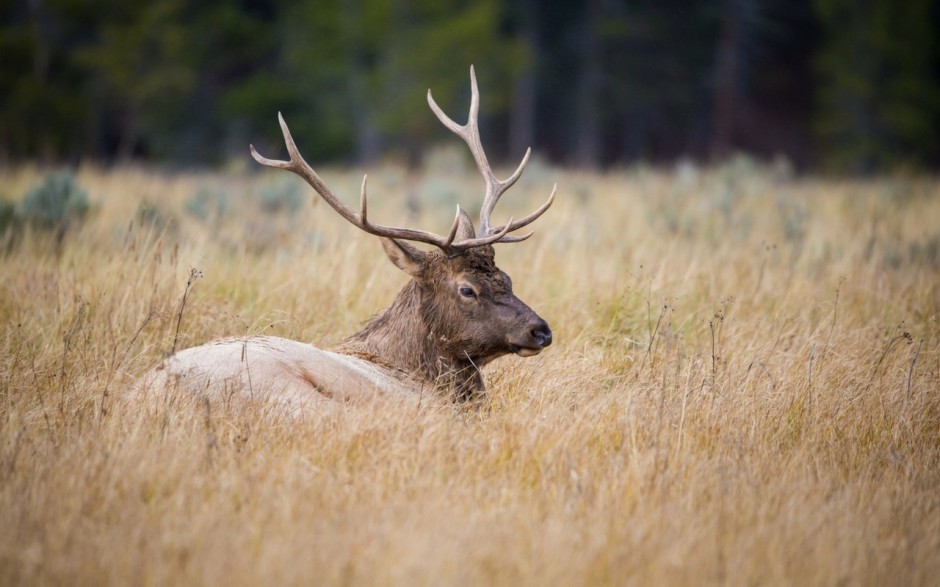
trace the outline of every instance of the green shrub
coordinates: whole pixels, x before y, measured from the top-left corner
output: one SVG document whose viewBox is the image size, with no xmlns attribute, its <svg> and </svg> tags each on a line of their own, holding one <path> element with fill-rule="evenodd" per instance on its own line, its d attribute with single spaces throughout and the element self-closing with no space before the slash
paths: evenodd
<svg viewBox="0 0 940 587">
<path fill-rule="evenodd" d="M 78 186 L 72 173 L 65 171 L 47 175 L 43 183 L 31 189 L 16 208 L 14 214 L 16 224 L 27 224 L 39 229 L 54 230 L 60 239 L 71 229 L 78 226 L 89 212 L 90 204 L 86 191 Z"/>
<path fill-rule="evenodd" d="M 275 215 L 282 213 L 295 214 L 305 202 L 306 195 L 302 192 L 300 184 L 292 179 L 265 184 L 259 190 L 258 197 L 261 210 L 265 213 Z"/>
<path fill-rule="evenodd" d="M 230 206 L 228 195 L 224 191 L 203 186 L 191 197 L 187 201 L 185 205 L 186 212 L 192 216 L 203 222 L 217 222 L 228 213 Z"/>
</svg>

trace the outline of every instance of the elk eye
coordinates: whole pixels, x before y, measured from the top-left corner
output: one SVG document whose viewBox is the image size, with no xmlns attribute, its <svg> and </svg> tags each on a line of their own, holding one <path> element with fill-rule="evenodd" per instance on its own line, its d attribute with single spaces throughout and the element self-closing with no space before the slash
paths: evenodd
<svg viewBox="0 0 940 587">
<path fill-rule="evenodd" d="M 476 298 L 476 292 L 472 288 L 465 286 L 461 286 L 459 290 L 460 295 L 466 298 Z"/>
</svg>

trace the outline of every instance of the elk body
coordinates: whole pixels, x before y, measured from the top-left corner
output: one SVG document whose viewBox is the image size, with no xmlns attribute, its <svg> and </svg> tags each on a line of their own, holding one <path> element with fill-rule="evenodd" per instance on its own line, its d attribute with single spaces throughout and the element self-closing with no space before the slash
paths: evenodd
<svg viewBox="0 0 940 587">
<path fill-rule="evenodd" d="M 361 230 L 379 237 L 388 259 L 411 277 L 390 306 L 333 350 L 323 350 L 301 342 L 265 336 L 224 339 L 178 352 L 142 378 L 137 387 L 146 394 L 177 390 L 210 397 L 237 394 L 280 403 L 302 412 L 325 402 L 383 395 L 418 396 L 428 392 L 442 392 L 460 400 L 472 399 L 485 391 L 481 369 L 495 358 L 508 354 L 534 356 L 553 342 L 549 325 L 513 294 L 511 279 L 495 265 L 493 244 L 524 241 L 531 233 L 519 236 L 511 234 L 533 222 L 553 204 L 555 188 L 546 203 L 531 214 L 501 226 L 491 226 L 490 216 L 501 195 L 517 181 L 526 166 L 530 150 L 510 178 L 497 180 L 480 143 L 478 120 L 479 97 L 475 74 L 471 66 L 471 104 L 467 125 L 458 125 L 439 109 L 428 90 L 428 104 L 443 124 L 466 142 L 487 185 L 477 231 L 468 215 L 459 208 L 448 236 L 418 230 L 383 226 L 368 221 L 365 177 L 357 213 L 339 200 L 301 156 L 282 116 L 278 116 L 290 159 L 282 162 L 263 157 L 251 146 L 252 156 L 263 165 L 293 172 L 303 178 L 337 213 Z M 435 249 L 424 251 L 409 242 L 431 244 Z"/>
</svg>

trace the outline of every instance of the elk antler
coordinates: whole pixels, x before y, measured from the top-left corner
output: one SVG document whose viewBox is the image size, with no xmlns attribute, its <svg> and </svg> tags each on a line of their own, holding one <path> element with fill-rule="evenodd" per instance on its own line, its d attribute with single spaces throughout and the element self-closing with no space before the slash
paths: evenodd
<svg viewBox="0 0 940 587">
<path fill-rule="evenodd" d="M 521 175 L 529 156 L 529 150 L 516 172 L 508 179 L 501 182 L 495 178 L 488 164 L 480 142 L 477 124 L 478 92 L 474 71 L 471 65 L 472 98 L 470 119 L 466 127 L 459 126 L 446 116 L 433 101 L 429 89 L 428 98 L 431 108 L 443 123 L 467 142 L 482 173 L 487 180 L 487 191 L 481 213 L 481 233 L 479 237 L 454 242 L 458 230 L 461 212 L 459 205 L 451 229 L 446 237 L 422 230 L 384 226 L 371 223 L 367 217 L 367 175 L 363 179 L 360 197 L 360 210 L 358 214 L 338 199 L 313 169 L 305 161 L 296 146 L 283 116 L 279 113 L 278 117 L 290 159 L 286 161 L 269 159 L 262 156 L 250 145 L 252 157 L 262 165 L 290 171 L 304 179 L 328 204 L 350 223 L 368 233 L 383 237 L 420 242 L 436 246 L 450 254 L 498 242 L 516 242 L 527 239 L 531 234 L 515 237 L 506 235 L 529 224 L 546 211 L 554 199 L 555 189 L 546 203 L 533 213 L 516 222 L 511 217 L 509 222 L 493 232 L 489 225 L 489 216 L 498 199 Z"/>
<path fill-rule="evenodd" d="M 454 242 L 459 223 L 460 210 L 458 205 L 457 215 L 447 237 L 424 231 L 404 228 L 388 227 L 370 223 L 367 217 L 367 175 L 363 179 L 360 198 L 360 210 L 357 214 L 336 197 L 315 171 L 304 160 L 294 142 L 283 116 L 279 112 L 278 117 L 290 158 L 289 161 L 274 160 L 263 157 L 250 145 L 251 152 L 254 159 L 264 165 L 293 172 L 302 178 L 335 210 L 350 223 L 368 233 L 379 236 L 426 243 L 448 251 L 458 251 L 489 244 L 497 241 L 509 232 L 510 226 L 495 235 Z"/>
<path fill-rule="evenodd" d="M 513 174 L 504 180 L 497 179 L 488 162 L 481 141 L 478 123 L 479 95 L 474 68 L 471 64 L 470 72 L 471 82 L 471 101 L 467 125 L 459 125 L 446 115 L 435 102 L 429 88 L 427 96 L 429 105 L 441 123 L 464 140 L 469 147 L 479 170 L 486 181 L 486 192 L 480 215 L 480 237 L 486 237 L 493 234 L 503 234 L 517 230 L 528 225 L 544 213 L 553 203 L 558 184 L 555 184 L 548 200 L 533 213 L 515 222 L 511 219 L 505 226 L 492 228 L 490 224 L 491 214 L 502 194 L 515 184 L 523 172 L 531 154 L 531 148 L 528 148 L 520 164 Z M 521 236 L 504 236 L 496 242 L 517 242 L 527 239 L 532 233 Z"/>
</svg>

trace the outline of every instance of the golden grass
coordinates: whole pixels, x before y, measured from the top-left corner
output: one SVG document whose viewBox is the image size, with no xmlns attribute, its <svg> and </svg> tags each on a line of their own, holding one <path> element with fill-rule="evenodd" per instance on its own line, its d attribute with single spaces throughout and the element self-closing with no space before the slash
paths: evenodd
<svg viewBox="0 0 940 587">
<path fill-rule="evenodd" d="M 557 180 L 561 196 L 526 244 L 498 247 L 498 262 L 514 279 L 517 293 L 553 325 L 557 342 L 538 358 L 503 358 L 488 370 L 490 404 L 476 411 L 439 401 L 416 407 L 378 402 L 319 419 L 292 422 L 258 406 L 180 403 L 148 407 L 120 401 L 128 382 L 155 364 L 173 346 L 180 299 L 192 267 L 205 274 L 192 287 L 180 325 L 178 349 L 226 335 L 264 332 L 330 346 L 390 301 L 405 278 L 388 263 L 374 239 L 351 228 L 322 204 L 293 214 L 264 215 L 253 198 L 276 174 L 177 174 L 140 169 L 81 169 L 77 177 L 96 203 L 95 213 L 58 253 L 43 235 L 26 234 L 0 262 L 0 584 L 374 584 L 378 585 L 931 584 L 940 571 L 940 183 L 901 179 L 860 182 L 790 179 L 739 164 L 707 172 L 586 174 L 538 169 L 507 197 L 498 214 L 504 218 L 535 207 Z M 375 219 L 445 231 L 455 195 L 466 205 L 479 195 L 477 177 L 414 176 L 389 167 L 369 174 Z M 205 185 L 226 194 L 232 207 L 218 220 L 199 221 L 185 212 L 186 202 Z M 0 174 L 7 198 L 18 197 L 42 176 L 32 168 Z M 356 194 L 360 175 L 339 171 L 325 176 L 340 194 Z M 416 219 L 402 212 L 409 192 L 426 203 Z M 140 221 L 141 201 L 158 211 Z"/>
</svg>

